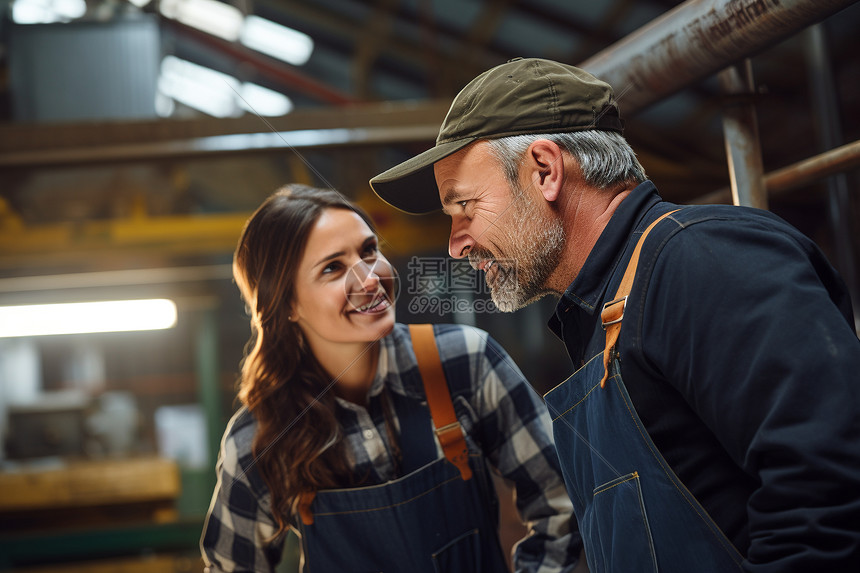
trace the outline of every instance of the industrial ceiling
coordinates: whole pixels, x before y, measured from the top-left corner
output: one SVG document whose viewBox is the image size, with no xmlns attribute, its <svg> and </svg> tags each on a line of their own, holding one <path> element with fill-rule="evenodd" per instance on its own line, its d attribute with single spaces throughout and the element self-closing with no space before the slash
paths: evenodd
<svg viewBox="0 0 860 573">
<path fill-rule="evenodd" d="M 407 218 L 383 205 L 370 194 L 367 178 L 430 146 L 452 96 L 477 73 L 514 57 L 546 57 L 600 71 L 601 57 L 638 30 L 639 39 L 686 29 L 672 14 L 694 9 L 703 15 L 742 4 L 744 12 L 720 24 L 742 56 L 727 56 L 729 65 L 749 56 L 754 88 L 746 94 L 727 94 L 717 73 L 690 53 L 672 54 L 678 74 L 701 65 L 701 76 L 646 103 L 616 84 L 628 138 L 665 198 L 676 201 L 726 200 L 729 182 L 723 126 L 725 111 L 738 103 L 753 104 L 765 174 L 858 139 L 860 132 L 860 7 L 855 3 L 748 1 L 595 0 L 587 3 L 564 0 L 497 1 L 463 0 L 262 0 L 230 3 L 231 10 L 285 26 L 311 37 L 314 49 L 305 63 L 290 64 L 172 17 L 165 0 L 144 3 L 87 2 L 85 14 L 66 23 L 20 24 L 13 19 L 15 4 L 9 1 L 0 33 L 3 75 L 0 124 L 0 277 L 224 262 L 246 215 L 276 187 L 291 180 L 336 187 L 360 201 L 382 220 L 380 226 L 390 245 L 403 254 L 443 248 L 446 234 L 444 217 Z M 842 176 L 842 203 L 822 180 L 770 196 L 769 207 L 821 243 L 834 259 L 845 241 L 856 254 L 857 169 Z M 236 104 L 225 114 L 201 111 L 164 92 L 166 63 L 186 62 L 222 73 L 230 86 L 258 86 L 288 97 L 290 113 L 265 117 Z M 785 23 L 767 19 L 770 8 L 840 5 L 747 53 L 732 33 L 758 19 L 756 38 Z"/>
</svg>

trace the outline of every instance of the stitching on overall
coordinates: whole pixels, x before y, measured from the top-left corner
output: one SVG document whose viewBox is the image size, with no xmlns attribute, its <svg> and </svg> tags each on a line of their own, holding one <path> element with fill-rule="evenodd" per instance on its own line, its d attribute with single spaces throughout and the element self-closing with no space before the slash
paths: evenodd
<svg viewBox="0 0 860 573">
<path fill-rule="evenodd" d="M 593 387 L 577 402 L 569 408 L 560 414 L 556 417 L 552 419 L 553 422 L 564 416 L 568 413 L 574 409 L 588 397 L 594 390 L 600 386 L 600 382 Z"/>
<path fill-rule="evenodd" d="M 657 573 L 659 569 L 654 540 L 649 520 L 647 511 L 645 507 L 644 498 L 641 486 L 641 481 L 638 484 L 638 499 L 644 530 L 648 539 L 648 544 L 651 556 L 653 567 L 653 573 Z"/>
<path fill-rule="evenodd" d="M 676 481 L 667 471 L 661 456 L 655 451 L 647 434 L 637 422 L 636 417 L 631 409 L 631 405 L 627 402 L 619 385 L 620 374 L 616 373 L 611 377 L 615 382 L 622 400 L 627 408 L 633 422 L 643 439 L 643 440 L 657 462 L 663 472 L 685 501 L 708 527 L 709 532 L 718 540 L 721 547 L 728 552 L 738 556 L 743 560 L 743 556 L 730 542 L 727 548 L 726 543 L 725 534 L 720 531 L 708 514 L 703 515 L 700 511 L 689 499 L 681 489 Z M 715 532 L 714 528 L 722 533 L 722 537 Z M 740 566 L 739 562 L 735 563 Z"/>
<path fill-rule="evenodd" d="M 638 472 L 633 472 L 633 474 L 628 478 L 610 486 L 594 492 L 593 497 L 598 495 L 630 481 L 640 478 Z"/>
<path fill-rule="evenodd" d="M 602 360 L 602 351 L 596 354 L 573 372 L 572 374 L 560 382 L 550 390 L 544 393 L 543 397 L 545 399 L 563 386 L 575 376 L 580 372 L 584 370 L 592 361 L 597 360 Z"/>
<path fill-rule="evenodd" d="M 395 507 L 409 503 L 428 494 L 433 491 L 447 484 L 456 480 L 461 479 L 461 475 L 457 475 L 409 499 L 393 504 L 373 508 L 352 510 L 337 512 L 314 513 L 315 517 L 341 515 L 372 512 Z"/>
</svg>

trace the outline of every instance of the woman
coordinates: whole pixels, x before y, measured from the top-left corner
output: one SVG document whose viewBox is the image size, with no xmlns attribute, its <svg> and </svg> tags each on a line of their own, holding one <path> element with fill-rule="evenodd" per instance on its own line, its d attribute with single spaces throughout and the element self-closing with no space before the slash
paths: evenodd
<svg viewBox="0 0 860 573">
<path fill-rule="evenodd" d="M 280 559 L 284 533 L 293 527 L 301 538 L 305 572 L 392 571 L 463 573 L 507 571 L 498 538 L 496 499 L 486 464 L 516 485 L 518 511 L 531 530 L 515 551 L 514 564 L 518 571 L 568 571 L 578 557 L 578 536 L 571 534 L 572 512 L 553 448 L 545 408 L 506 353 L 483 330 L 446 324 L 414 330 L 394 322 L 394 271 L 378 249 L 378 241 L 368 216 L 336 192 L 295 185 L 283 188 L 266 200 L 247 222 L 234 256 L 234 276 L 250 313 L 253 333 L 242 368 L 239 396 L 243 405 L 225 431 L 218 466 L 218 480 L 201 542 L 205 562 L 212 571 L 271 571 Z M 424 344 L 417 355 L 412 344 Z"/>
</svg>

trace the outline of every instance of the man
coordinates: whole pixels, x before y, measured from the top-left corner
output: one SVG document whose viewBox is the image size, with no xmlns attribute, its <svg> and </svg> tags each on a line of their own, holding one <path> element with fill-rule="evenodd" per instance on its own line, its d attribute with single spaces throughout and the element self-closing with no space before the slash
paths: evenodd
<svg viewBox="0 0 860 573">
<path fill-rule="evenodd" d="M 374 178 L 370 183 L 382 200 L 414 214 L 441 207 L 453 219 L 448 251 L 485 271 L 496 305 L 510 312 L 548 293 L 560 299 L 548 326 L 563 340 L 578 371 L 546 396 L 566 482 L 578 519 L 591 571 L 762 572 L 860 571 L 860 342 L 854 331 L 851 302 L 839 277 L 816 246 L 794 228 L 767 212 L 732 206 L 677 206 L 662 200 L 623 138 L 617 103 L 610 86 L 577 68 L 541 59 L 516 59 L 481 74 L 459 93 L 441 127 L 436 147 Z M 645 230 L 664 215 L 651 229 L 634 256 Z"/>
</svg>

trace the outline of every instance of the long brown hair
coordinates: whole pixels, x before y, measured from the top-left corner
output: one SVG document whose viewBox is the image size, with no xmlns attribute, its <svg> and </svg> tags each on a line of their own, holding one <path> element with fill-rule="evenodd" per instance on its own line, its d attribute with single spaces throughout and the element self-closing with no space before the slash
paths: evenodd
<svg viewBox="0 0 860 573">
<path fill-rule="evenodd" d="M 335 413 L 335 400 L 331 392 L 325 392 L 331 380 L 313 355 L 303 338 L 300 328 L 290 317 L 295 296 L 294 287 L 296 271 L 303 257 L 309 234 L 323 210 L 330 208 L 347 209 L 357 213 L 373 229 L 372 222 L 364 212 L 335 191 L 318 189 L 302 185 L 287 185 L 266 199 L 246 223 L 234 255 L 233 274 L 251 317 L 252 333 L 242 365 L 239 398 L 257 420 L 257 429 L 253 444 L 253 451 L 259 471 L 270 489 L 272 510 L 279 526 L 275 538 L 288 527 L 289 516 L 295 513 L 302 494 L 328 488 L 349 486 L 352 481 L 347 451 Z"/>
</svg>

